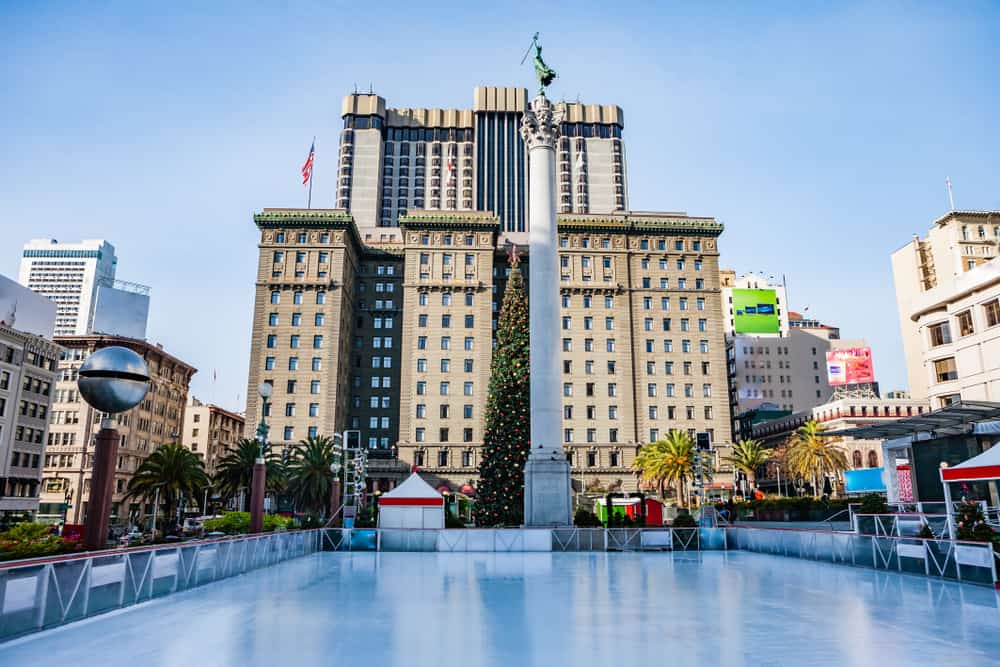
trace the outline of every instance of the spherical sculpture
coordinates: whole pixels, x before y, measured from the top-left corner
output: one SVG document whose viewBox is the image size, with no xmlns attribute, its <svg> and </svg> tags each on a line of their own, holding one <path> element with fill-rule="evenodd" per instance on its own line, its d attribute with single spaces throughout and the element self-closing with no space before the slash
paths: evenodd
<svg viewBox="0 0 1000 667">
<path fill-rule="evenodd" d="M 143 400 L 149 388 L 149 374 L 147 366 L 142 357 L 131 349 L 119 346 L 112 346 L 98 350 L 88 357 L 79 370 L 78 386 L 83 399 L 98 411 L 108 413 L 119 413 L 129 410 Z"/>
</svg>

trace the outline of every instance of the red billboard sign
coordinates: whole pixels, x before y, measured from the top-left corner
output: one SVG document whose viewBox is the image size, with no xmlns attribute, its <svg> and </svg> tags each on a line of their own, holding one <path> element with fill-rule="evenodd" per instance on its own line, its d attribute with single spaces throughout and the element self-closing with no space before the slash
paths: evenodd
<svg viewBox="0 0 1000 667">
<path fill-rule="evenodd" d="M 853 348 L 833 349 L 827 351 L 826 356 L 829 385 L 834 386 L 871 383 L 875 381 L 873 369 L 871 347 L 854 347 Z"/>
</svg>

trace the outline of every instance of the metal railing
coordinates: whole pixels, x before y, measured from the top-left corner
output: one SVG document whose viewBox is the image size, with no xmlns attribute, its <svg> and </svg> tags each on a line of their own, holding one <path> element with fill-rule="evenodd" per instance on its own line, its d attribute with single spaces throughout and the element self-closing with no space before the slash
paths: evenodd
<svg viewBox="0 0 1000 667">
<path fill-rule="evenodd" d="M 0 641 L 115 610 L 314 552 L 320 548 L 319 530 L 268 533 L 247 536 L 118 550 L 113 550 L 0 563 Z"/>
</svg>

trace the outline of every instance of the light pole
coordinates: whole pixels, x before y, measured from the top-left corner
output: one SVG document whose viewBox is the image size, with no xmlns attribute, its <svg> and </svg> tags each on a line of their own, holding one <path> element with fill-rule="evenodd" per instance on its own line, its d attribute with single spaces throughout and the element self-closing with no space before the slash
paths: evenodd
<svg viewBox="0 0 1000 667">
<path fill-rule="evenodd" d="M 268 427 L 266 423 L 268 400 L 272 392 L 272 385 L 267 382 L 259 384 L 258 393 L 262 400 L 261 415 L 260 421 L 256 432 L 259 445 L 258 455 L 253 468 L 249 530 L 250 534 L 261 532 L 263 525 L 264 501 L 266 482 L 265 450 L 267 442 Z"/>
<path fill-rule="evenodd" d="M 342 466 L 341 459 L 341 455 L 336 443 L 338 437 L 343 438 L 338 434 L 334 434 L 334 444 L 333 461 L 330 466 L 330 470 L 333 476 L 331 487 L 330 506 L 330 518 L 328 524 L 329 525 L 335 522 L 339 514 L 340 504 L 340 473 Z"/>
</svg>

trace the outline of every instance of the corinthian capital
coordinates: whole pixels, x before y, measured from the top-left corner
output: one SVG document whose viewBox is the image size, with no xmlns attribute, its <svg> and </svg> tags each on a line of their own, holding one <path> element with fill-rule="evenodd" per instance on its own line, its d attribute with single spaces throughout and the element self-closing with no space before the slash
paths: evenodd
<svg viewBox="0 0 1000 667">
<path fill-rule="evenodd" d="M 521 126 L 521 133 L 527 145 L 529 150 L 537 146 L 544 146 L 554 148 L 556 143 L 560 136 L 560 129 L 563 116 L 563 111 L 557 111 L 550 101 L 543 95 L 539 95 L 532 100 L 530 107 L 524 113 Z"/>
</svg>

